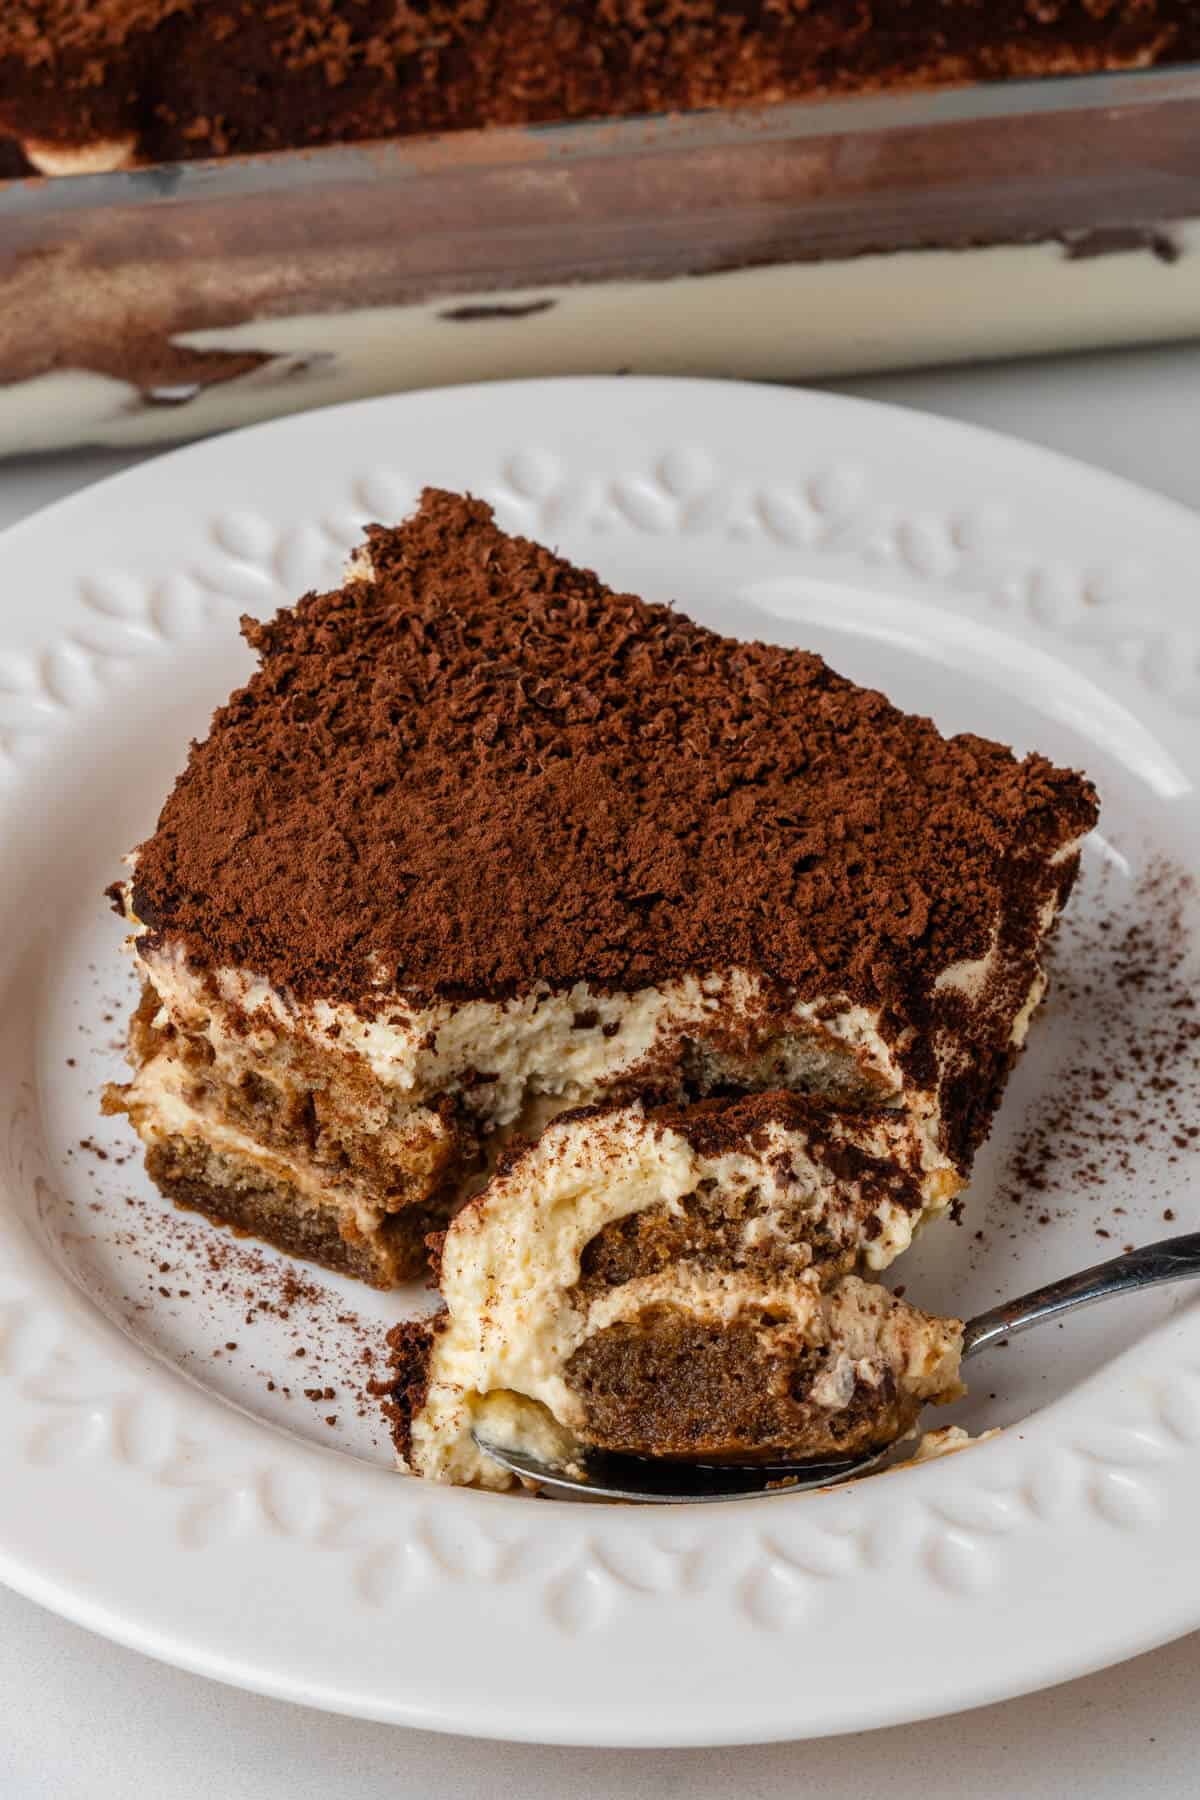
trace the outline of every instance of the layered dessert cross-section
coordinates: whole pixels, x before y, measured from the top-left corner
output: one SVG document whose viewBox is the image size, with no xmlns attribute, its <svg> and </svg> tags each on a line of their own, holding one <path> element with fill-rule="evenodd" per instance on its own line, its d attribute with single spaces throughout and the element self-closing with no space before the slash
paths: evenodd
<svg viewBox="0 0 1200 1800">
<path fill-rule="evenodd" d="M 715 1094 L 783 1089 L 888 1120 L 888 1156 L 921 1193 L 912 1221 L 948 1205 L 965 1178 L 1044 986 L 1038 950 L 1070 888 L 1096 800 L 1083 778 L 972 735 L 950 739 L 802 651 L 723 637 L 670 608 L 621 594 L 538 544 L 503 533 L 482 501 L 430 490 L 404 525 L 372 528 L 345 585 L 244 629 L 260 667 L 212 720 L 118 893 L 146 991 L 132 1032 L 133 1081 L 107 1101 L 131 1116 L 163 1192 L 216 1218 L 385 1286 L 412 1273 L 474 1172 L 534 1113 L 603 1101 L 677 1105 Z"/>
<path fill-rule="evenodd" d="M 474 1434 L 549 1463 L 570 1466 L 590 1449 L 676 1459 L 753 1461 L 870 1451 L 911 1430 L 923 1404 L 958 1398 L 961 1324 L 925 1315 L 868 1278 L 909 1241 L 911 1220 L 924 1206 L 919 1183 L 888 1158 L 894 1113 L 837 1114 L 789 1093 L 646 1112 L 638 1105 L 565 1114 L 548 1126 L 536 1144 L 509 1157 L 485 1190 L 460 1212 L 444 1238 L 439 1279 L 446 1309 L 430 1320 L 399 1325 L 390 1336 L 395 1376 L 390 1408 L 400 1461 L 412 1472 L 439 1480 L 502 1488 L 512 1478 L 478 1446 Z"/>
</svg>

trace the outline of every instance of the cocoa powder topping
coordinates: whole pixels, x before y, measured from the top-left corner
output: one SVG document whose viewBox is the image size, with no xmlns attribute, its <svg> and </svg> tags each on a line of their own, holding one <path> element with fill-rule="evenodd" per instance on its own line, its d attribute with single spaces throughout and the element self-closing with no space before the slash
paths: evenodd
<svg viewBox="0 0 1200 1800">
<path fill-rule="evenodd" d="M 1193 0 L 970 0 L 728 0 L 407 0 L 22 0 L 5 0 L 0 10 L 0 126 L 21 137 L 69 145 L 127 139 L 137 162 L 150 162 L 435 131 L 769 102 L 800 96 L 1181 62 L 1198 55 L 1200 29 Z"/>
<path fill-rule="evenodd" d="M 432 490 L 406 525 L 368 532 L 376 579 L 305 599 L 267 624 L 243 623 L 261 664 L 193 752 L 136 867 L 134 908 L 151 929 L 177 937 L 197 964 L 247 967 L 300 998 L 329 996 L 373 1011 L 407 998 L 494 996 L 585 980 L 600 990 L 637 989 L 685 974 L 742 966 L 810 997 L 841 992 L 905 1021 L 926 1016 L 936 975 L 954 961 L 984 956 L 997 928 L 1033 939 L 1047 855 L 1094 822 L 1095 794 L 1083 778 L 972 735 L 945 740 L 929 720 L 908 716 L 806 652 L 721 637 L 671 609 L 617 593 L 537 544 L 501 533 L 483 502 Z"/>
</svg>

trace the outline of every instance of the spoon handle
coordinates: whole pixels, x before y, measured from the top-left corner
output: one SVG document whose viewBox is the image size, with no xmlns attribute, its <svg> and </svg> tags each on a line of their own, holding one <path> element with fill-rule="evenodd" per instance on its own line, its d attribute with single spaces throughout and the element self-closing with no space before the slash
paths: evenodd
<svg viewBox="0 0 1200 1800">
<path fill-rule="evenodd" d="M 1070 1310 L 1128 1292 L 1171 1281 L 1200 1277 L 1200 1232 L 1181 1235 L 1125 1253 L 1113 1259 L 1047 1285 L 1021 1297 L 1006 1302 L 970 1320 L 964 1329 L 963 1360 L 1007 1337 L 1033 1327 Z"/>
</svg>

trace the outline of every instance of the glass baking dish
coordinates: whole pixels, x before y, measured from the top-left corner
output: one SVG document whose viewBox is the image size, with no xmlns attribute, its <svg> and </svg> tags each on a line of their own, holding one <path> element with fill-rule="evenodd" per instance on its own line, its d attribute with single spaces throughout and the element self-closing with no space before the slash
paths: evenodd
<svg viewBox="0 0 1200 1800">
<path fill-rule="evenodd" d="M 1186 67 L 910 94 L 411 139 L 65 178 L 0 182 L 0 453 L 82 444 L 132 445 L 189 436 L 312 405 L 413 386 L 536 373 L 640 371 L 790 379 L 942 361 L 1185 336 L 1200 330 L 1200 67 Z"/>
</svg>

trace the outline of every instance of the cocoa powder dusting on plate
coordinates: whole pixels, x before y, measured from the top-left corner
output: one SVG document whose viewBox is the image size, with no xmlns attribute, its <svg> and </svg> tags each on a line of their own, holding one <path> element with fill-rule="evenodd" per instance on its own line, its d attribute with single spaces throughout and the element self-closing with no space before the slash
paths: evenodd
<svg viewBox="0 0 1200 1800">
<path fill-rule="evenodd" d="M 1197 993 L 1197 891 L 1193 876 L 1164 858 L 1150 860 L 1129 891 L 1121 894 L 1108 864 L 1087 872 L 1079 905 L 1066 915 L 1049 955 L 1050 1005 L 1070 1018 L 1075 1031 L 1069 1054 L 1027 1116 L 1004 1169 L 998 1192 L 1000 1201 L 1024 1208 L 1041 1225 L 1090 1205 L 1098 1238 L 1108 1237 L 1113 1216 L 1125 1213 L 1129 1199 L 1171 1224 L 1177 1215 L 1155 1191 L 1200 1144 L 1200 998 Z"/>
</svg>

